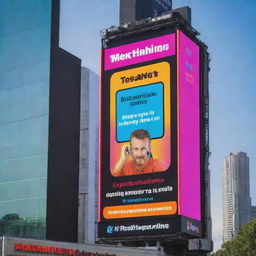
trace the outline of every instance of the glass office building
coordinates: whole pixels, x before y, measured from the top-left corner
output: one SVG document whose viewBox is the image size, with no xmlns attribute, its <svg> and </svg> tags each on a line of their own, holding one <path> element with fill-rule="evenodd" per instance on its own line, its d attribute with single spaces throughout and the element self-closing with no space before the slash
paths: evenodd
<svg viewBox="0 0 256 256">
<path fill-rule="evenodd" d="M 48 140 L 49 112 L 49 90 L 50 68 L 51 26 L 51 18 L 52 0 L 1 0 L 0 5 L 0 127 L 0 235 L 12 235 L 16 236 L 44 238 L 46 230 L 46 204 L 47 182 Z"/>
</svg>

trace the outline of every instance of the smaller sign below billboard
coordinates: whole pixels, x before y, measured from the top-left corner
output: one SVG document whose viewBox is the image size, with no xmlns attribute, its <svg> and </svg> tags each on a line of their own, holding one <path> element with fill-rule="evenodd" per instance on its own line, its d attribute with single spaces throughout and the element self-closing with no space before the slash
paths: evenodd
<svg viewBox="0 0 256 256">
<path fill-rule="evenodd" d="M 200 237 L 202 235 L 202 231 L 201 222 L 194 219 L 189 218 L 182 216 L 181 217 L 181 229 L 182 233 L 183 233 L 196 237 Z"/>
<path fill-rule="evenodd" d="M 202 251 L 211 252 L 213 248 L 212 248 L 213 246 L 212 241 L 207 239 L 190 239 L 189 241 L 189 245 L 188 247 L 189 251 Z"/>
<path fill-rule="evenodd" d="M 139 236 L 143 236 L 148 235 L 149 232 L 152 236 L 161 234 L 162 236 L 170 234 L 177 234 L 180 230 L 180 217 L 170 217 L 165 219 L 151 220 L 138 220 L 131 222 L 124 222 L 122 221 L 109 224 L 110 223 L 100 223 L 100 236 L 105 237 L 112 237 L 122 240 L 123 237 Z"/>
</svg>

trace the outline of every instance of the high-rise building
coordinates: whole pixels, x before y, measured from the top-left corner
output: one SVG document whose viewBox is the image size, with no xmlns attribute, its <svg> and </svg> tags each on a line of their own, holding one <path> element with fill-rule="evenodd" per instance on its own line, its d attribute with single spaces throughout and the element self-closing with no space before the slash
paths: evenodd
<svg viewBox="0 0 256 256">
<path fill-rule="evenodd" d="M 29 0 L 19 1 L 1 0 L 0 5 L 0 143 L 0 235 L 6 235 L 41 238 L 63 241 L 77 241 L 79 153 L 80 118 L 80 89 L 81 61 L 59 47 L 59 22 L 60 0 Z"/>
<path fill-rule="evenodd" d="M 251 219 L 256 219 L 256 206 L 251 206 Z"/>
<path fill-rule="evenodd" d="M 172 9 L 172 0 L 120 0 L 120 24 L 123 24 L 129 22 L 133 22 L 137 20 L 144 19 L 146 18 L 159 16 L 164 13 L 164 12 L 169 11 Z"/>
<path fill-rule="evenodd" d="M 230 153 L 225 159 L 223 169 L 223 234 L 224 242 L 231 240 L 236 237 L 242 225 L 243 225 L 250 221 L 251 211 L 250 185 L 249 178 L 249 158 L 246 153 L 242 152 L 236 153 Z"/>
</svg>

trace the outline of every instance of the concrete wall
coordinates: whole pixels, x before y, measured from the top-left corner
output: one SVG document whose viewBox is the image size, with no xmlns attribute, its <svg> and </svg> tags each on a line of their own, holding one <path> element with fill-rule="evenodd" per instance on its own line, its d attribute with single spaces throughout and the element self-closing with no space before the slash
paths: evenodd
<svg viewBox="0 0 256 256">
<path fill-rule="evenodd" d="M 99 113 L 99 77 L 93 72 L 86 67 L 82 67 L 81 74 L 81 116 L 80 123 L 81 121 L 80 132 L 80 160 L 79 183 L 79 202 L 78 233 L 78 242 L 87 242 L 94 243 L 96 238 L 95 236 L 96 232 L 97 216 L 97 190 L 98 156 L 98 135 Z"/>
</svg>

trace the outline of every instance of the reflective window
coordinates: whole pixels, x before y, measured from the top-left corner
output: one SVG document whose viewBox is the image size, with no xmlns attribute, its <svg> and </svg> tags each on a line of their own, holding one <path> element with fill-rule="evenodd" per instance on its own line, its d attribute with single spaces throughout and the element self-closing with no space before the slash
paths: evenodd
<svg viewBox="0 0 256 256">
<path fill-rule="evenodd" d="M 49 81 L 50 59 L 51 19 L 51 0 L 1 0 L 0 5 L 0 119 L 0 235 L 10 235 L 26 237 L 45 238 L 46 203 L 48 136 L 49 102 Z"/>
</svg>

